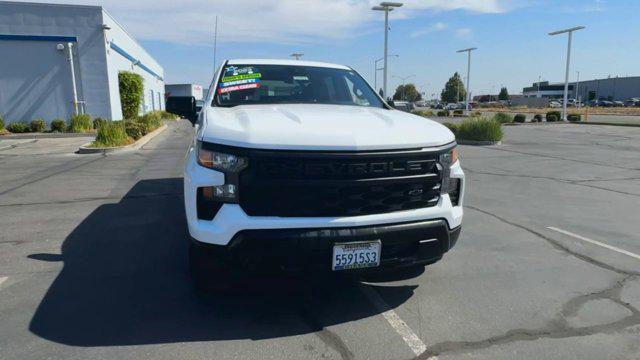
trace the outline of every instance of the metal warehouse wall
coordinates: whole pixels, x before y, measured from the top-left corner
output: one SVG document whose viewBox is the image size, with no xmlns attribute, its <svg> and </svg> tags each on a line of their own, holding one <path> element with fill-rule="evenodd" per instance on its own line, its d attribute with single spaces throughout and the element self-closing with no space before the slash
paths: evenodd
<svg viewBox="0 0 640 360">
<path fill-rule="evenodd" d="M 55 118 L 69 119 L 73 112 L 73 99 L 71 73 L 66 46 L 68 41 L 74 42 L 74 60 L 78 100 L 85 102 L 84 111 L 92 116 L 110 119 L 122 119 L 118 80 L 118 72 L 123 71 L 134 71 L 144 78 L 144 100 L 140 113 L 164 108 L 164 72 L 162 68 L 108 13 L 98 6 L 21 3 L 0 1 L 0 113 L 8 122 L 25 121 L 42 118 L 49 122 Z M 55 49 L 60 43 L 66 47 L 63 51 Z"/>
<path fill-rule="evenodd" d="M 107 62 L 109 77 L 109 86 L 110 90 L 112 119 L 122 119 L 121 105 L 119 96 L 118 75 L 119 71 L 132 71 L 142 76 L 144 81 L 144 95 L 141 113 L 154 110 L 164 109 L 164 70 L 107 12 L 103 10 L 103 23 L 109 27 L 105 32 L 107 55 Z"/>
<path fill-rule="evenodd" d="M 95 116 L 110 116 L 109 95 L 107 84 L 107 70 L 101 25 L 102 17 L 101 8 L 92 6 L 74 6 L 4 2 L 0 1 L 0 37 L 0 60 L 0 113 L 9 121 L 28 121 L 38 117 L 49 121 L 57 117 L 68 119 L 72 113 L 72 97 L 70 67 L 67 58 L 67 51 L 56 50 L 57 44 L 66 42 L 53 39 L 34 37 L 38 35 L 77 37 L 75 57 L 78 98 L 86 101 L 86 111 Z M 17 40 L 5 40 L 12 35 L 27 35 Z"/>
<path fill-rule="evenodd" d="M 585 81 L 580 81 L 578 91 L 579 95 L 582 99 L 587 100 L 589 91 L 595 91 L 596 99 L 602 98 L 606 99 L 610 97 L 614 100 L 623 100 L 635 97 L 640 97 L 640 77 L 622 77 L 620 78 L 613 78 Z"/>
</svg>

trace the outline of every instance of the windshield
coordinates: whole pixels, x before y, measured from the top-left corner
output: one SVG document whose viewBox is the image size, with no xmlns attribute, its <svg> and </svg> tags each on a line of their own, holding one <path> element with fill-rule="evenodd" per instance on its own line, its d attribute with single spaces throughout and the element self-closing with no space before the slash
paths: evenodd
<svg viewBox="0 0 640 360">
<path fill-rule="evenodd" d="M 294 103 L 330 104 L 377 107 L 384 107 L 383 103 L 369 86 L 355 71 L 331 68 L 290 65 L 249 65 L 234 65 L 226 66 L 219 80 L 214 99 L 214 105 L 230 107 L 240 105 Z"/>
</svg>

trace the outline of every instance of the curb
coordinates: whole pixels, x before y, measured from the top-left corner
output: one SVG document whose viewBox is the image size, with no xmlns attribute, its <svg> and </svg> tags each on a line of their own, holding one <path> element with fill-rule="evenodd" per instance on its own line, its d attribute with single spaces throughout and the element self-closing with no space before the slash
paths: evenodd
<svg viewBox="0 0 640 360">
<path fill-rule="evenodd" d="M 162 126 L 148 134 L 142 137 L 133 143 L 128 145 L 117 147 L 98 148 L 90 147 L 91 143 L 87 143 L 81 146 L 76 153 L 79 154 L 112 153 L 116 153 L 134 150 L 138 150 L 156 136 L 168 128 L 167 124 L 163 124 Z"/>
<path fill-rule="evenodd" d="M 525 126 L 532 125 L 530 126 L 547 125 L 551 125 L 566 124 L 571 122 L 566 121 L 546 122 L 548 121 L 539 122 L 535 122 L 527 121 L 529 122 L 521 123 L 504 123 L 501 125 L 506 126 Z"/>
<path fill-rule="evenodd" d="M 457 144 L 462 145 L 483 146 L 491 146 L 500 145 L 503 143 L 500 141 L 485 141 L 465 140 L 456 140 Z"/>
<path fill-rule="evenodd" d="M 20 134 L 0 135 L 0 139 L 28 139 L 49 138 L 65 138 L 88 137 L 94 137 L 97 135 L 94 133 L 31 133 L 29 134 Z"/>
<path fill-rule="evenodd" d="M 633 127 L 640 127 L 640 124 L 628 123 L 615 123 L 595 122 L 588 122 L 590 121 L 585 122 L 579 121 L 581 122 L 572 122 L 572 124 L 581 125 L 605 125 L 612 126 Z"/>
</svg>

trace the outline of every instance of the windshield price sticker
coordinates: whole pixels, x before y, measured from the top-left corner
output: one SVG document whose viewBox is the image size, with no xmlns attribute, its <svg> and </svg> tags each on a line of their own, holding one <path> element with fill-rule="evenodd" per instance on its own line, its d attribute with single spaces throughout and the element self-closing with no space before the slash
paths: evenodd
<svg viewBox="0 0 640 360">
<path fill-rule="evenodd" d="M 242 74 L 238 75 L 226 76 L 222 78 L 222 82 L 227 82 L 239 80 L 250 79 L 254 79 L 261 78 L 261 74 L 259 73 L 254 73 L 252 74 Z"/>
<path fill-rule="evenodd" d="M 227 82 L 224 82 L 220 84 L 220 87 L 226 87 L 238 85 L 249 84 L 256 83 L 260 82 L 260 79 L 246 79 L 242 80 L 239 80 Z"/>
<path fill-rule="evenodd" d="M 220 88 L 218 89 L 218 93 L 221 94 L 229 92 L 242 90 L 259 88 L 260 87 L 260 83 L 252 83 L 248 84 L 238 85 Z"/>
<path fill-rule="evenodd" d="M 230 66 L 225 69 L 225 74 L 222 80 L 223 83 L 241 80 L 252 79 L 258 79 L 262 77 L 260 72 L 255 71 L 253 67 L 240 67 Z"/>
</svg>

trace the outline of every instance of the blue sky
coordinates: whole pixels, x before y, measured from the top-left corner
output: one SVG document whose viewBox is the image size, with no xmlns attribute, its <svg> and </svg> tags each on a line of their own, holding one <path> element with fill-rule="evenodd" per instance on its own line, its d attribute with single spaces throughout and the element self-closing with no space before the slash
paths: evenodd
<svg viewBox="0 0 640 360">
<path fill-rule="evenodd" d="M 578 69 L 582 80 L 610 76 L 640 75 L 640 1 L 628 0 L 405 0 L 405 6 L 391 14 L 390 54 L 399 54 L 400 58 L 390 58 L 389 76 L 413 76 L 409 81 L 425 89 L 428 94 L 439 93 L 448 77 L 456 70 L 466 75 L 466 56 L 454 51 L 468 47 L 479 47 L 472 57 L 471 88 L 473 94 L 497 92 L 501 85 L 507 86 L 511 93 L 518 93 L 541 76 L 543 80 L 563 81 L 566 50 L 566 36 L 549 37 L 547 32 L 583 24 L 588 28 L 574 34 L 571 79 L 575 80 Z M 352 66 L 373 84 L 374 74 L 374 60 L 383 56 L 383 13 L 369 10 L 377 1 L 363 0 L 192 0 L 181 2 L 162 0 L 141 0 L 137 1 L 105 0 L 87 2 L 102 5 L 164 66 L 167 83 L 193 82 L 208 85 L 213 71 L 213 24 L 216 14 L 219 20 L 218 60 L 225 58 L 286 58 L 294 51 L 305 53 L 303 59 L 341 63 Z M 390 90 L 399 85 L 400 79 L 390 77 Z"/>
</svg>

